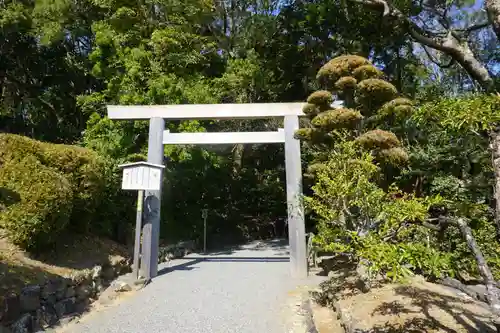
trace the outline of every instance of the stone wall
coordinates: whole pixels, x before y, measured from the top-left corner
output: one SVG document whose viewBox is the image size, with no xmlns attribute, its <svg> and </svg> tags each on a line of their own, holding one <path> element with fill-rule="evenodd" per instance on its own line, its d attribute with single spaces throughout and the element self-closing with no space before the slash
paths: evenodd
<svg viewBox="0 0 500 333">
<path fill-rule="evenodd" d="M 86 311 L 91 303 L 96 300 L 103 291 L 119 276 L 131 272 L 131 259 L 123 259 L 116 262 L 96 266 L 91 269 L 80 272 L 74 276 L 51 279 L 40 285 L 28 285 L 24 287 L 20 294 L 15 294 L 5 297 L 4 304 L 0 304 L 0 333 L 23 333 L 42 332 L 56 325 L 71 321 L 74 317 Z M 178 243 L 159 248 L 159 263 L 165 262 L 185 256 L 195 250 L 195 241 L 183 241 Z"/>
<path fill-rule="evenodd" d="M 195 241 L 182 241 L 175 244 L 159 247 L 159 255 L 158 262 L 160 263 L 167 262 L 171 260 L 181 258 L 190 253 L 194 252 L 196 249 L 196 245 Z"/>
<path fill-rule="evenodd" d="M 113 263 L 99 265 L 69 277 L 61 277 L 49 280 L 42 284 L 25 286 L 20 293 L 7 296 L 0 308 L 0 333 L 21 333 L 42 332 L 51 327 L 68 321 L 87 310 L 92 301 L 96 299 L 102 291 L 106 289 L 115 278 L 130 271 L 130 260 L 123 259 Z"/>
</svg>

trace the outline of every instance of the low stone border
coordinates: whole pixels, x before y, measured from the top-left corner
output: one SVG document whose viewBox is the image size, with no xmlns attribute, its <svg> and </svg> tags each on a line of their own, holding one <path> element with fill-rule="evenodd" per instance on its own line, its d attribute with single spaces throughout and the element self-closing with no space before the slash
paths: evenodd
<svg viewBox="0 0 500 333">
<path fill-rule="evenodd" d="M 76 316 L 86 311 L 91 303 L 105 290 L 116 277 L 130 271 L 130 260 L 124 259 L 116 262 L 99 265 L 79 273 L 75 276 L 63 277 L 48 280 L 42 284 L 36 285 L 26 285 L 18 295 L 14 294 L 7 296 L 0 308 L 0 333 L 21 333 L 42 332 L 46 329 L 71 320 Z"/>
<path fill-rule="evenodd" d="M 131 258 L 95 266 L 74 276 L 51 279 L 42 284 L 36 285 L 27 285 L 20 293 L 7 296 L 0 306 L 0 333 L 23 333 L 42 332 L 49 328 L 68 322 L 87 311 L 89 307 L 111 284 L 118 277 L 131 272 Z M 184 241 L 168 246 L 160 247 L 158 260 L 160 263 L 180 258 L 195 251 L 195 241 Z M 132 289 L 125 284 L 119 284 L 113 288 L 117 292 L 128 291 Z"/>
<path fill-rule="evenodd" d="M 360 332 L 354 328 L 355 324 L 352 318 L 347 310 L 342 308 L 338 302 L 337 302 L 333 304 L 333 307 L 337 315 L 337 319 L 339 320 L 341 325 L 343 328 L 345 333 L 362 333 Z"/>
<path fill-rule="evenodd" d="M 160 263 L 167 262 L 174 259 L 178 259 L 184 257 L 184 256 L 194 252 L 196 248 L 196 242 L 191 240 L 189 241 L 182 241 L 172 245 L 164 246 L 159 248 L 159 255 L 158 262 Z"/>
<path fill-rule="evenodd" d="M 305 317 L 306 333 L 319 333 L 315 323 L 314 318 L 312 307 L 312 303 L 313 301 L 311 298 L 310 293 L 308 293 L 308 296 L 302 307 L 303 311 L 304 311 Z"/>
</svg>

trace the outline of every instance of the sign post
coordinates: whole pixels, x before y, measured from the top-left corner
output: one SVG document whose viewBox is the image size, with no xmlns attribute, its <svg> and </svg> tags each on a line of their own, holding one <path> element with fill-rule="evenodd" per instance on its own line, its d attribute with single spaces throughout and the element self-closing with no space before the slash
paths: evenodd
<svg viewBox="0 0 500 333">
<path fill-rule="evenodd" d="M 133 274 L 134 278 L 139 279 L 139 260 L 141 245 L 141 233 L 142 223 L 143 201 L 144 191 L 142 190 L 138 190 L 137 208 L 135 232 L 134 254 L 133 261 Z"/>
<path fill-rule="evenodd" d="M 206 223 L 208 215 L 208 209 L 202 209 L 202 217 L 204 221 L 204 239 L 203 244 L 204 252 L 206 255 L 207 251 L 207 223 Z"/>
<path fill-rule="evenodd" d="M 139 269 L 141 258 L 144 259 L 145 246 L 141 248 L 141 234 L 143 215 L 144 190 L 148 190 L 152 191 L 161 189 L 162 172 L 165 167 L 162 165 L 144 162 L 137 162 L 133 163 L 119 165 L 119 168 L 123 169 L 122 189 L 129 190 L 138 190 L 135 237 L 133 265 L 133 275 L 137 280 L 139 277 Z M 146 280 L 151 278 L 149 269 L 145 269 L 143 273 Z"/>
</svg>

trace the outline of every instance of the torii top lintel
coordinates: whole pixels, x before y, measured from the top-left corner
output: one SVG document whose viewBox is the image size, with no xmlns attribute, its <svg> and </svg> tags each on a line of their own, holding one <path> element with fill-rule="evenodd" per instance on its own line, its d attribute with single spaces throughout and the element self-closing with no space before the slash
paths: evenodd
<svg viewBox="0 0 500 333">
<path fill-rule="evenodd" d="M 305 103 L 245 103 L 241 104 L 193 104 L 171 105 L 107 105 L 108 115 L 110 119 L 134 120 L 155 118 L 155 117 L 174 120 L 187 119 L 245 119 L 266 118 L 290 116 L 304 116 L 302 110 Z"/>
</svg>

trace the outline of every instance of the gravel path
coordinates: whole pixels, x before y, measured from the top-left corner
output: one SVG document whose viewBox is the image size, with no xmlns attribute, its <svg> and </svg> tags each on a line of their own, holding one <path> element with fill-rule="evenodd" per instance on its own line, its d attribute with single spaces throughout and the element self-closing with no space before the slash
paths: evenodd
<svg viewBox="0 0 500 333">
<path fill-rule="evenodd" d="M 71 328 L 71 332 L 76 333 L 88 332 L 93 333 L 270 333 L 285 333 L 286 305 L 295 286 L 291 280 L 287 246 L 281 242 L 257 242 L 235 249 L 204 256 L 193 253 L 181 260 L 176 260 L 160 266 L 159 275 L 153 282 L 133 296 L 124 300 L 115 306 L 90 315 Z"/>
</svg>

